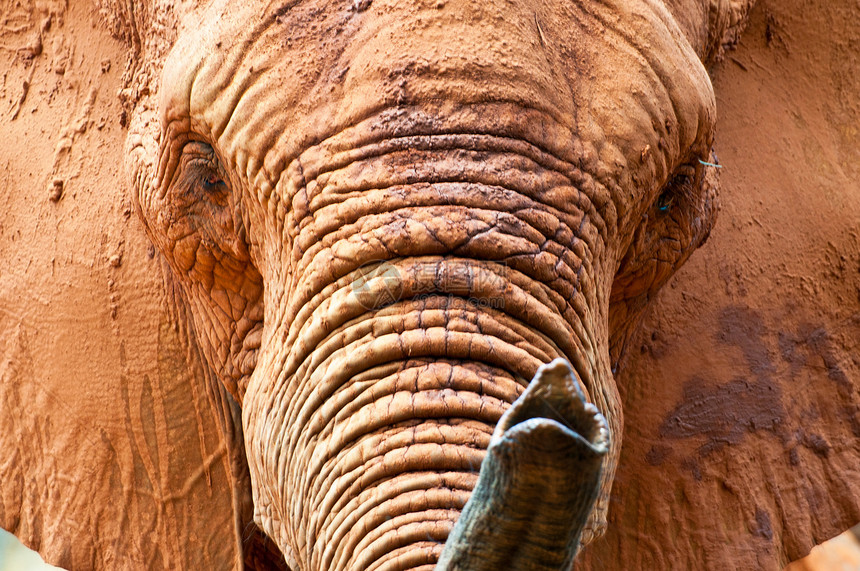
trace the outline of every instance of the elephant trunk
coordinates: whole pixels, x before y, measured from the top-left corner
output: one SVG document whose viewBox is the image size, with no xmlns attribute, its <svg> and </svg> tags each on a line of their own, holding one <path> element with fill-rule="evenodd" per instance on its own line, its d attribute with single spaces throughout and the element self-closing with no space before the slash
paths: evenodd
<svg viewBox="0 0 860 571">
<path fill-rule="evenodd" d="M 257 430 L 247 439 L 250 459 L 264 464 L 251 472 L 271 479 L 255 483 L 255 502 L 265 529 L 271 531 L 294 568 L 308 570 L 432 569 L 472 492 L 478 486 L 458 532 L 454 533 L 450 568 L 471 569 L 487 550 L 509 552 L 525 536 L 537 541 L 518 556 L 530 558 L 534 552 L 561 551 L 537 561 L 569 560 L 577 548 L 580 531 L 594 527 L 592 507 L 601 482 L 601 464 L 608 445 L 605 425 L 593 405 L 586 405 L 577 380 L 565 365 L 566 376 L 560 376 L 558 365 L 541 371 L 528 390 L 527 381 L 542 364 L 567 356 L 545 331 L 562 320 L 540 310 L 523 276 L 500 276 L 493 264 L 428 258 L 381 264 L 331 295 L 315 336 L 294 342 L 293 351 L 277 364 L 289 373 L 285 386 L 266 407 L 259 407 L 252 391 L 246 397 L 246 409 L 265 418 L 245 423 Z M 446 275 L 450 278 L 426 287 L 433 289 L 445 283 L 446 295 L 430 293 L 415 278 L 422 275 Z M 509 293 L 501 309 L 487 294 L 502 285 Z M 520 534 L 519 521 L 537 515 L 531 534 Z M 313 347 L 303 358 L 296 356 L 300 347 Z M 376 299 L 381 305 L 365 309 L 367 300 Z M 501 509 L 509 512 L 498 521 L 494 517 Z"/>
<path fill-rule="evenodd" d="M 292 568 L 306 570 L 380 570 L 433 569 L 478 480 L 483 482 L 451 541 L 452 563 L 482 556 L 459 545 L 484 541 L 505 550 L 521 519 L 537 515 L 533 550 L 560 550 L 564 562 L 575 552 L 580 531 L 585 541 L 599 532 L 618 443 L 613 437 L 611 452 L 605 426 L 589 400 L 606 416 L 613 432 L 619 422 L 617 396 L 608 365 L 603 284 L 594 282 L 594 259 L 601 253 L 606 221 L 588 197 L 603 192 L 593 179 L 528 142 L 486 134 L 378 135 L 398 119 L 390 117 L 358 148 L 342 140 L 311 147 L 287 168 L 276 194 L 288 207 L 277 233 L 288 237 L 284 251 L 268 252 L 265 329 L 255 371 L 244 397 L 243 420 L 258 523 L 278 543 Z M 540 367 L 559 358 L 568 361 L 576 373 L 561 373 L 558 364 L 542 371 L 531 390 L 526 388 Z M 530 471 L 546 478 L 546 490 L 536 492 Z M 493 512 L 511 509 L 510 523 L 493 520 Z M 519 112 L 516 124 L 535 125 Z M 408 129 L 423 125 L 406 115 Z M 591 510 L 598 488 L 601 502 Z"/>
<path fill-rule="evenodd" d="M 440 571 L 468 570 L 477 571 L 504 569 L 554 570 L 569 569 L 579 546 L 581 533 L 598 496 L 603 460 L 608 450 L 608 427 L 604 418 L 593 405 L 586 403 L 572 372 L 565 361 L 559 359 L 541 367 L 526 391 L 503 416 L 495 430 L 474 491 L 447 542 L 436 569 Z"/>
</svg>

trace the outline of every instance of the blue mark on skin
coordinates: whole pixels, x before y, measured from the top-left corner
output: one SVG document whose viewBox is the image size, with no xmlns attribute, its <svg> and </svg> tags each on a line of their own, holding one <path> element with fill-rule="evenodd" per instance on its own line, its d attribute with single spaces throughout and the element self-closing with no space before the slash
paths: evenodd
<svg viewBox="0 0 860 571">
<path fill-rule="evenodd" d="M 699 163 L 706 166 L 710 166 L 718 169 L 723 168 L 722 165 L 720 165 L 712 163 L 699 160 Z"/>
</svg>

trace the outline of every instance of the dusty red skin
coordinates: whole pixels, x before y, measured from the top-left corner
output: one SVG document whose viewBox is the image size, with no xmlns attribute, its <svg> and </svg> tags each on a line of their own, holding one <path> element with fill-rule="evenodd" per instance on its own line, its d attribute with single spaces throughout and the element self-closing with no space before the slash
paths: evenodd
<svg viewBox="0 0 860 571">
<path fill-rule="evenodd" d="M 857 465 L 844 415 L 844 385 L 831 379 L 840 369 L 848 380 L 856 377 L 850 340 L 857 339 L 852 269 L 858 250 L 851 202 L 839 202 L 856 184 L 820 169 L 819 165 L 850 165 L 851 131 L 840 131 L 834 114 L 817 117 L 816 101 L 840 101 L 841 116 L 857 118 L 856 108 L 835 97 L 847 75 L 814 71 L 850 61 L 849 52 L 820 54 L 821 37 L 851 38 L 851 31 L 834 24 L 856 21 L 829 6 L 815 28 L 800 21 L 787 3 L 770 7 L 777 21 L 767 25 L 764 11 L 754 17 L 755 40 L 721 73 L 735 82 L 719 88 L 721 115 L 732 128 L 720 138 L 722 162 L 739 164 L 727 172 L 729 224 L 717 229 L 707 250 L 663 300 L 643 335 L 627 343 L 633 353 L 620 380 L 628 429 L 608 536 L 582 564 L 597 568 L 625 567 L 772 568 L 851 524 L 857 515 L 849 478 L 831 478 Z M 3 255 L 10 268 L 3 282 L 3 403 L 4 449 L 17 451 L 2 466 L 0 522 L 57 563 L 74 568 L 197 568 L 203 560 L 220 569 L 235 562 L 250 515 L 241 442 L 219 427 L 219 419 L 237 418 L 234 410 L 211 405 L 225 394 L 212 382 L 187 336 L 189 318 L 164 289 L 165 276 L 132 213 L 119 168 L 125 120 L 112 95 L 121 85 L 125 47 L 91 31 L 88 10 L 74 5 L 67 11 L 55 6 L 51 27 L 42 27 L 43 15 L 19 17 L 3 35 L 22 52 L 2 52 L 11 70 L 0 89 L 15 107 L 25 77 L 31 87 L 15 118 L 3 116 L 4 131 L 28 143 L 1 157 L 0 166 L 13 190 L 3 220 Z M 802 146 L 768 145 L 783 140 L 782 113 L 750 103 L 759 84 L 776 91 L 806 85 L 806 97 L 785 97 L 781 107 L 817 119 L 815 133 L 835 134 L 819 161 L 803 160 Z M 764 425 L 750 435 L 719 423 L 719 414 L 705 415 L 687 431 L 672 425 L 671 418 L 689 419 L 699 403 Z M 795 205 L 804 204 L 820 231 L 786 234 L 771 246 L 766 231 L 789 226 Z M 737 376 L 755 379 L 752 392 L 763 406 L 736 408 L 711 387 L 738 388 Z M 805 248 L 818 263 L 791 266 L 788 273 L 805 279 L 780 278 L 779 267 Z M 777 500 L 772 482 L 818 499 L 820 508 L 812 511 L 801 497 Z M 795 73 L 784 85 L 755 66 L 770 54 L 776 67 Z M 768 440 L 768 411 L 778 411 L 789 440 Z M 759 380 L 763 354 L 776 364 L 769 378 L 780 397 L 776 402 Z M 768 201 L 772 182 L 783 177 L 796 199 Z M 805 302 L 785 315 L 773 299 L 789 299 L 806 288 Z M 712 352 L 714 332 L 723 332 L 726 346 L 743 358 Z M 143 68 L 124 95 L 135 101 L 148 71 Z M 739 300 L 763 317 L 759 328 L 752 313 L 724 307 Z M 675 548 L 659 537 L 662 529 L 685 543 Z M 821 268 L 833 268 L 843 279 L 821 280 Z M 772 132 L 752 124 L 746 112 L 765 119 Z M 676 482 L 682 494 L 666 497 L 667 481 Z M 682 513 L 680 530 L 661 524 L 666 516 L 677 522 Z M 726 492 L 708 482 L 726 482 L 732 503 L 726 504 Z M 691 294 L 697 296 L 695 320 L 688 314 Z M 725 283 L 708 268 L 726 266 Z M 827 241 L 833 242 L 840 255 L 828 259 Z M 737 468 L 751 465 L 744 458 L 755 458 L 760 471 Z M 774 330 L 785 329 L 781 354 Z M 641 540 L 647 527 L 655 546 Z M 800 55 L 816 53 L 812 67 Z M 694 372 L 703 381 L 684 385 Z M 53 179 L 64 180 L 59 197 Z M 758 135 L 753 149 L 741 145 Z M 809 135 L 798 127 L 797 141 Z M 113 63 L 102 73 L 102 60 Z"/>
<path fill-rule="evenodd" d="M 611 367 L 646 300 L 706 237 L 714 221 L 716 168 L 710 161 L 715 112 L 712 89 L 697 51 L 663 5 L 636 2 L 582 6 L 559 0 L 536 4 L 402 3 L 377 0 L 369 7 L 311 0 L 281 7 L 216 3 L 188 15 L 165 62 L 155 107 L 137 106 L 129 139 L 129 170 L 147 232 L 174 272 L 208 364 L 240 405 L 257 522 L 282 550 L 289 566 L 305 569 L 404 569 L 432 564 L 475 483 L 475 471 L 497 419 L 544 363 L 562 357 L 571 363 L 586 399 L 606 418 L 610 434 L 597 505 L 581 514 L 583 544 L 602 534 L 611 484 L 621 444 L 622 419 Z M 494 510 L 515 523 L 497 536 L 462 542 L 460 549 L 504 550 L 520 541 L 524 513 L 493 501 L 468 513 L 480 518 Z M 502 495 L 541 485 L 545 472 L 512 451 L 526 463 L 509 469 L 525 473 L 531 483 L 511 491 L 491 478 L 478 481 Z M 707 31 L 721 42 L 725 25 Z"/>
</svg>

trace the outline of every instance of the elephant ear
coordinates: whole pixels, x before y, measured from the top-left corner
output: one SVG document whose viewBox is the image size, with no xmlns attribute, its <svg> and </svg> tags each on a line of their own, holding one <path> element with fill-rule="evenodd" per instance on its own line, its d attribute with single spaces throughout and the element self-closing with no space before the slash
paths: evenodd
<svg viewBox="0 0 860 571">
<path fill-rule="evenodd" d="M 201 0 L 151 0 L 140 2 L 129 2 L 122 0 L 94 0 L 100 23 L 115 38 L 127 47 L 125 69 L 122 79 L 122 88 L 117 92 L 123 108 L 123 127 L 136 106 L 158 92 L 161 66 L 157 62 L 163 62 L 175 42 L 180 22 Z"/>
<path fill-rule="evenodd" d="M 757 0 L 664 0 L 666 6 L 693 49 L 707 68 L 721 59 L 726 50 L 732 49 L 737 43 L 743 30 L 746 26 L 750 12 Z"/>
<path fill-rule="evenodd" d="M 743 31 L 747 24 L 750 12 L 757 0 L 710 0 L 709 21 L 709 39 L 702 59 L 706 66 L 721 59 L 726 50 L 734 48 L 737 44 Z"/>
<path fill-rule="evenodd" d="M 609 350 L 614 372 L 623 356 L 628 340 L 636 330 L 646 307 L 659 290 L 686 261 L 693 252 L 706 241 L 716 221 L 719 205 L 719 168 L 712 152 L 709 161 L 695 160 L 695 166 L 686 167 L 694 171 L 680 170 L 665 186 L 657 199 L 644 214 L 624 255 L 614 278 L 610 298 L 609 315 L 610 343 Z"/>
</svg>

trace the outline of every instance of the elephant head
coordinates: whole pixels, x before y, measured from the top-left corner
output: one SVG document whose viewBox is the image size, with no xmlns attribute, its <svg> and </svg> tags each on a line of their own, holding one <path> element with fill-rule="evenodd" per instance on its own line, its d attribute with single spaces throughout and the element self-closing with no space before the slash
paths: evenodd
<svg viewBox="0 0 860 571">
<path fill-rule="evenodd" d="M 711 152 L 716 118 L 714 94 L 704 66 L 737 27 L 749 2 L 702 0 L 565 0 L 464 2 L 459 0 L 299 0 L 237 3 L 217 0 L 205 5 L 150 6 L 144 14 L 127 15 L 147 88 L 135 90 L 128 154 L 130 176 L 148 234 L 168 263 L 190 313 L 195 337 L 210 368 L 240 406 L 257 523 L 296 569 L 413 569 L 436 565 L 450 569 L 568 567 L 580 545 L 601 534 L 621 442 L 622 414 L 613 373 L 644 304 L 707 236 L 716 213 L 716 170 Z M 152 41 L 140 29 L 165 27 L 174 17 L 176 32 Z"/>
</svg>

